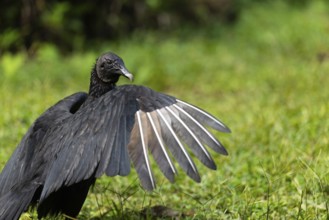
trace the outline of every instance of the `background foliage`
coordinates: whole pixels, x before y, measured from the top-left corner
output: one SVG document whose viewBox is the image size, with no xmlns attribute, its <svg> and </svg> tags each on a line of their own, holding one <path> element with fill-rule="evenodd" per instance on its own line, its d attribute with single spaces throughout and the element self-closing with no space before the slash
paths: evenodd
<svg viewBox="0 0 329 220">
<path fill-rule="evenodd" d="M 329 83 L 329 9 L 326 1 L 319 0 L 298 2 L 294 1 L 240 1 L 234 3 L 238 16 L 233 25 L 224 25 L 213 20 L 206 25 L 188 24 L 162 30 L 136 29 L 132 32 L 127 32 L 121 37 L 105 41 L 82 37 L 78 46 L 72 43 L 79 35 L 70 34 L 72 53 L 60 42 L 55 44 L 51 40 L 41 41 L 36 37 L 33 44 L 38 45 L 25 50 L 23 44 L 16 48 L 17 53 L 9 53 L 7 49 L 3 50 L 0 60 L 0 167 L 3 167 L 21 138 L 35 119 L 47 108 L 60 99 L 76 91 L 87 90 L 90 70 L 99 54 L 109 50 L 117 52 L 125 61 L 127 67 L 135 76 L 135 84 L 143 84 L 156 90 L 170 94 L 200 106 L 222 119 L 232 129 L 232 134 L 216 134 L 230 152 L 228 157 L 213 155 L 219 169 L 213 173 L 197 162 L 203 183 L 195 184 L 180 171 L 175 184 L 169 184 L 154 165 L 158 189 L 151 193 L 145 192 L 139 185 L 137 175 L 133 172 L 127 177 L 104 178 L 99 179 L 84 205 L 79 219 L 144 219 L 160 218 L 159 212 L 151 208 L 160 205 L 177 211 L 166 215 L 168 219 L 176 218 L 193 219 L 329 219 L 329 137 L 329 92 L 327 88 Z M 28 219 L 36 216 L 31 209 L 23 218 Z M 59 12 L 53 19 L 62 19 Z M 123 79 L 119 83 L 130 83 Z M 1 32 L 2 39 L 7 32 Z"/>
<path fill-rule="evenodd" d="M 63 52 L 69 52 L 75 49 L 84 49 L 95 45 L 101 41 L 106 41 L 112 39 L 119 39 L 123 37 L 128 36 L 132 33 L 155 29 L 166 31 L 175 29 L 179 29 L 183 26 L 198 27 L 207 26 L 211 24 L 220 22 L 225 25 L 230 25 L 235 24 L 238 19 L 241 12 L 248 9 L 253 3 L 268 2 L 257 0 L 202 0 L 169 0 L 165 1 L 157 0 L 139 0 L 135 1 L 123 0 L 113 0 L 109 1 L 97 0 L 89 0 L 85 1 L 73 0 L 24 0 L 18 1 L 4 0 L 0 2 L 0 30 L 2 30 L 0 36 L 0 54 L 8 50 L 14 52 L 24 49 L 31 55 L 35 53 L 42 43 L 50 43 L 54 44 Z M 309 2 L 306 0 L 286 0 L 287 4 L 298 6 L 305 6 Z"/>
</svg>

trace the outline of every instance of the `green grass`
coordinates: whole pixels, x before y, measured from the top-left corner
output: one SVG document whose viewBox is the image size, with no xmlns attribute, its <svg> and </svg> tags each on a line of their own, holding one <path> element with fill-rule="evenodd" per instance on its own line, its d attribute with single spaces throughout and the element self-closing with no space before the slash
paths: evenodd
<svg viewBox="0 0 329 220">
<path fill-rule="evenodd" d="M 100 218 L 105 219 L 141 219 L 141 210 L 157 205 L 166 206 L 178 211 L 184 219 L 329 219 L 329 101 L 329 20 L 328 7 L 321 1 L 313 1 L 309 7 L 294 9 L 281 4 L 254 6 L 244 13 L 236 26 L 230 28 L 217 26 L 198 30 L 183 30 L 172 34 L 154 33 L 137 34 L 133 37 L 107 45 L 95 51 L 86 53 L 79 52 L 67 57 L 61 57 L 52 46 L 44 46 L 35 60 L 26 61 L 24 53 L 15 56 L 5 55 L 0 60 L 0 98 L 1 102 L 0 131 L 0 167 L 2 167 L 29 126 L 45 109 L 63 97 L 77 91 L 88 89 L 89 72 L 96 57 L 102 52 L 113 50 L 123 57 L 127 66 L 135 75 L 135 84 L 143 84 L 159 91 L 165 92 L 200 106 L 222 119 L 232 129 L 232 134 L 217 134 L 229 151 L 229 157 L 213 155 L 219 170 L 212 172 L 197 162 L 202 178 L 202 184 L 194 183 L 180 171 L 175 184 L 170 184 L 155 167 L 158 189 L 151 193 L 142 190 L 134 171 L 127 177 L 101 178 L 89 195 L 81 212 L 80 219 Z M 150 213 L 144 218 L 151 219 Z M 129 83 L 125 79 L 120 83 Z"/>
</svg>

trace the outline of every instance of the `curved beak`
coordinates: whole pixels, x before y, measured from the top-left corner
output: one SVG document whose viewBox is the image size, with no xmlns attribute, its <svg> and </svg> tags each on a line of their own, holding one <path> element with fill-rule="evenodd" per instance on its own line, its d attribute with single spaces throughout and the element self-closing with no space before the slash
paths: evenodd
<svg viewBox="0 0 329 220">
<path fill-rule="evenodd" d="M 132 74 L 123 66 L 121 66 L 120 70 L 122 75 L 127 78 L 131 81 L 133 81 L 133 74 Z"/>
</svg>

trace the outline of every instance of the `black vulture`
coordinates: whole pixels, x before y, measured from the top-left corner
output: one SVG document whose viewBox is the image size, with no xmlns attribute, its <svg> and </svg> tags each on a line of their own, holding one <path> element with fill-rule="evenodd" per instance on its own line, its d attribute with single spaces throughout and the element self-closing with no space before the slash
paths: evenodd
<svg viewBox="0 0 329 220">
<path fill-rule="evenodd" d="M 230 132 L 229 128 L 210 114 L 197 107 L 171 96 L 156 92 L 144 86 L 129 85 L 115 86 L 121 75 L 132 80 L 133 76 L 126 68 L 122 59 L 113 53 L 109 52 L 100 56 L 92 70 L 91 75 L 89 93 L 79 92 L 65 98 L 44 112 L 33 124 L 27 132 L 0 174 L 0 220 L 16 219 L 31 206 L 36 206 L 39 218 L 62 213 L 75 218 L 78 215 L 86 198 L 89 188 L 94 184 L 96 179 L 104 174 L 108 176 L 129 175 L 131 162 L 136 170 L 143 188 L 147 190 L 153 190 L 156 186 L 149 159 L 150 153 L 166 178 L 172 182 L 177 172 L 171 157 L 175 158 L 187 175 L 197 182 L 200 182 L 200 176 L 189 152 L 193 153 L 203 164 L 211 169 L 217 168 L 205 145 L 219 153 L 227 156 L 227 152 L 220 142 L 208 131 L 209 127 L 222 132 Z"/>
</svg>

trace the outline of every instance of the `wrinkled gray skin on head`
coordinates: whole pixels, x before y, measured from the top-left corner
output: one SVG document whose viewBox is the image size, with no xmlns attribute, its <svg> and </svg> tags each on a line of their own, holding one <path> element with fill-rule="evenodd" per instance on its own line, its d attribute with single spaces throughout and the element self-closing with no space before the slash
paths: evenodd
<svg viewBox="0 0 329 220">
<path fill-rule="evenodd" d="M 106 53 L 99 57 L 96 63 L 96 72 L 99 79 L 106 83 L 113 83 L 117 82 L 120 76 L 122 75 L 131 80 L 133 79 L 133 75 L 127 70 L 122 59 L 118 56 L 110 52 Z"/>
</svg>

